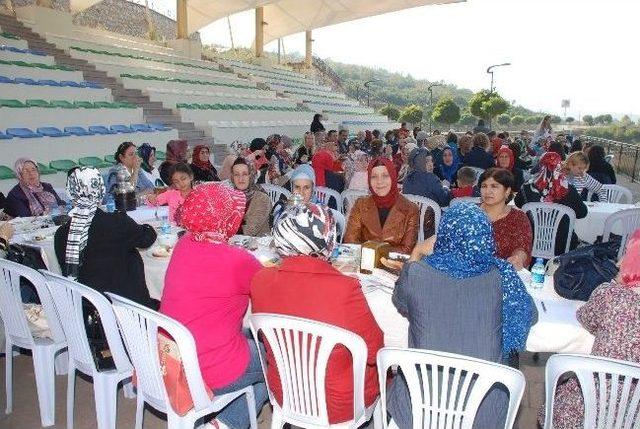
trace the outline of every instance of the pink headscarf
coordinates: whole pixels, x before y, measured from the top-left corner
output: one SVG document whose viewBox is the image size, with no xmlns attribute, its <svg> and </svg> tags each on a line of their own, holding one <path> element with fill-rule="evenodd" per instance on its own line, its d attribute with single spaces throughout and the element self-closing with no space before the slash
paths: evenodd
<svg viewBox="0 0 640 429">
<path fill-rule="evenodd" d="M 625 252 L 620 265 L 619 277 L 623 285 L 627 287 L 640 287 L 640 229 L 638 229 L 630 236 L 627 242 Z"/>
<path fill-rule="evenodd" d="M 238 231 L 244 215 L 246 199 L 243 193 L 218 183 L 205 183 L 194 188 L 176 212 L 176 219 L 179 224 L 191 233 L 195 241 L 208 241 L 214 243 L 225 243 Z"/>
</svg>

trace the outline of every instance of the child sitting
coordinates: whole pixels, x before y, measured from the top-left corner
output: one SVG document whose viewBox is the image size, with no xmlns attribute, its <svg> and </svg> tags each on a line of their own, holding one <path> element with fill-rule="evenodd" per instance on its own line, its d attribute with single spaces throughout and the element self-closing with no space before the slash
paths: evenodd
<svg viewBox="0 0 640 429">
<path fill-rule="evenodd" d="M 473 196 L 473 187 L 476 181 L 476 176 L 475 171 L 471 168 L 466 166 L 459 169 L 457 173 L 457 188 L 452 189 L 451 191 L 453 198 L 468 197 Z"/>
<path fill-rule="evenodd" d="M 147 197 L 147 203 L 152 206 L 169 205 L 169 219 L 175 223 L 175 213 L 177 209 L 184 201 L 187 195 L 192 191 L 193 187 L 194 175 L 192 170 L 187 163 L 178 163 L 173 166 L 170 173 L 171 181 L 171 188 L 168 190 L 158 195 L 150 194 Z"/>
<path fill-rule="evenodd" d="M 589 166 L 589 161 L 587 156 L 582 152 L 573 152 L 567 157 L 565 164 L 565 169 L 568 181 L 576 188 L 577 192 L 581 195 L 583 200 L 586 200 L 589 192 L 598 196 L 600 201 L 607 201 L 607 192 L 602 188 L 602 184 L 587 173 Z"/>
</svg>

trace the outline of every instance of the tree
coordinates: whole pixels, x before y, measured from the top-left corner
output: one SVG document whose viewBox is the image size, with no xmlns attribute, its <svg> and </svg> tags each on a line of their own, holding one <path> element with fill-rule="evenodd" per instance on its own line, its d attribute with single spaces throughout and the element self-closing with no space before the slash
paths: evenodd
<svg viewBox="0 0 640 429">
<path fill-rule="evenodd" d="M 541 120 L 539 116 L 529 116 L 525 118 L 525 123 L 529 125 L 534 125 L 538 124 Z"/>
<path fill-rule="evenodd" d="M 554 124 L 560 124 L 562 122 L 562 118 L 561 117 L 556 115 L 552 115 L 550 119 L 550 122 Z"/>
<path fill-rule="evenodd" d="M 434 107 L 431 117 L 434 122 L 449 125 L 455 123 L 459 121 L 461 116 L 459 106 L 449 97 L 441 97 L 438 101 Z"/>
<path fill-rule="evenodd" d="M 380 110 L 380 114 L 387 116 L 387 117 L 393 121 L 397 121 L 400 115 L 400 110 L 396 107 L 391 105 L 387 105 Z"/>
<path fill-rule="evenodd" d="M 613 121 L 612 115 L 610 114 L 604 114 L 606 115 L 602 115 L 603 122 L 606 124 L 611 124 Z"/>
<path fill-rule="evenodd" d="M 512 125 L 516 126 L 521 125 L 525 122 L 525 118 L 523 116 L 519 115 L 515 115 L 510 120 Z"/>
<path fill-rule="evenodd" d="M 468 113 L 465 113 L 461 115 L 459 122 L 462 125 L 466 125 L 468 126 L 477 124 L 476 123 L 476 117 Z"/>
<path fill-rule="evenodd" d="M 507 114 L 502 114 L 498 116 L 496 120 L 498 124 L 503 125 L 508 125 L 511 121 L 511 117 Z"/>
<path fill-rule="evenodd" d="M 633 122 L 629 116 L 625 114 L 620 120 L 620 124 L 623 126 L 632 126 L 633 124 Z"/>
<path fill-rule="evenodd" d="M 474 116 L 488 120 L 506 112 L 510 106 L 510 104 L 498 94 L 494 92 L 493 93 L 486 90 L 482 90 L 471 97 L 468 105 L 470 111 Z"/>
<path fill-rule="evenodd" d="M 420 123 L 423 117 L 424 112 L 422 108 L 413 104 L 406 107 L 402 112 L 397 121 L 403 122 L 407 122 L 412 124 L 416 124 Z"/>
<path fill-rule="evenodd" d="M 566 118 L 565 121 L 568 124 L 573 123 L 575 120 L 576 119 L 570 116 Z"/>
<path fill-rule="evenodd" d="M 583 122 L 587 124 L 589 126 L 593 126 L 595 123 L 594 117 L 590 115 L 584 115 L 582 118 Z"/>
</svg>

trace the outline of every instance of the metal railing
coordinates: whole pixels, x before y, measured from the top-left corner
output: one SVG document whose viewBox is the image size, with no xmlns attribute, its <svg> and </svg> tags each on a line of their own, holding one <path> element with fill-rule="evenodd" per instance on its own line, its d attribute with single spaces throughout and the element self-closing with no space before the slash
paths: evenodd
<svg viewBox="0 0 640 429">
<path fill-rule="evenodd" d="M 590 136 L 583 135 L 579 138 L 584 142 L 590 142 L 601 145 L 607 153 L 614 155 L 613 161 L 613 165 L 617 173 L 621 173 L 626 175 L 630 178 L 632 182 L 640 181 L 640 144 L 635 144 L 627 143 Z"/>
</svg>

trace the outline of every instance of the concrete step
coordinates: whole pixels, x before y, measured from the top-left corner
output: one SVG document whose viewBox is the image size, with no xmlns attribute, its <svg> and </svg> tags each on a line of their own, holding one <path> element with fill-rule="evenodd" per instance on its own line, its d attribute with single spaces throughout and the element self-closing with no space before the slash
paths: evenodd
<svg viewBox="0 0 640 429">
<path fill-rule="evenodd" d="M 173 115 L 172 111 L 168 109 L 160 107 L 161 108 L 149 108 L 143 107 L 143 114 L 145 115 L 154 116 L 158 116 Z"/>
<path fill-rule="evenodd" d="M 178 130 L 178 135 L 180 139 L 190 140 L 190 141 L 204 138 L 204 133 L 202 130 L 198 130 L 184 131 Z"/>
</svg>

